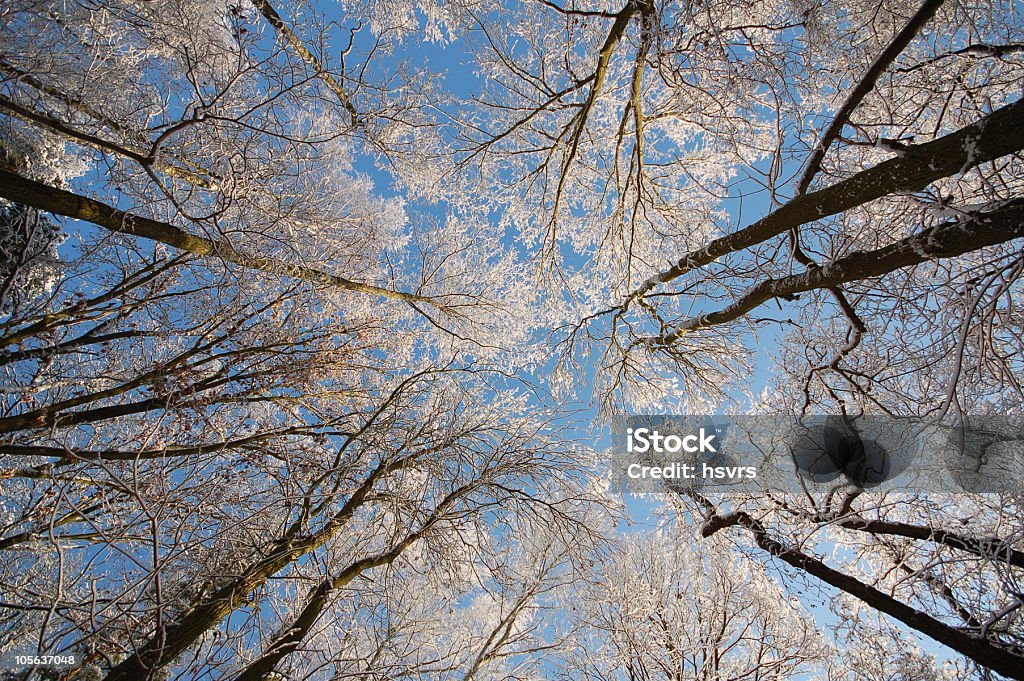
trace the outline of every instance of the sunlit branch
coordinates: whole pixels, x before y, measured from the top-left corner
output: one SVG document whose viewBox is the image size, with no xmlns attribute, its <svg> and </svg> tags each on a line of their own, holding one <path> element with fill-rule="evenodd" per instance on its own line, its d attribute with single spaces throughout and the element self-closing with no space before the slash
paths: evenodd
<svg viewBox="0 0 1024 681">
<path fill-rule="evenodd" d="M 331 73 L 325 69 L 319 58 L 311 52 L 281 17 L 268 0 L 252 0 L 253 4 L 257 9 L 285 41 L 299 56 L 304 61 L 311 66 L 319 78 L 328 86 L 351 116 L 351 122 L 353 126 L 357 125 L 360 121 L 357 110 L 343 87 Z"/>
<path fill-rule="evenodd" d="M 9 200 L 55 214 L 83 220 L 112 231 L 153 240 L 196 255 L 215 257 L 248 269 L 299 279 L 331 288 L 373 295 L 407 302 L 429 304 L 441 309 L 445 307 L 428 296 L 392 290 L 352 280 L 317 269 L 270 258 L 242 253 L 226 241 L 207 238 L 190 234 L 168 223 L 121 211 L 93 199 L 22 177 L 0 167 L 0 196 Z"/>
</svg>

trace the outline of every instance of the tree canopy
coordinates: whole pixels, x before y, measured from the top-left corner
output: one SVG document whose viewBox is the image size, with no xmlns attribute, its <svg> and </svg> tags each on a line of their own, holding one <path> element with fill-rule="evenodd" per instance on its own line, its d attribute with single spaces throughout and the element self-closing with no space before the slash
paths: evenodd
<svg viewBox="0 0 1024 681">
<path fill-rule="evenodd" d="M 872 679 L 1024 678 L 1024 479 L 1013 492 L 934 494 L 837 488 L 828 493 L 707 495 L 680 489 L 648 500 L 622 499 L 609 478 L 607 425 L 621 413 L 957 416 L 1023 413 L 1024 316 L 1014 297 L 1024 283 L 1024 14 L 1013 0 L 452 0 L 0 0 L 0 655 L 75 655 L 63 668 L 12 667 L 11 678 L 156 679 Z M 627 529 L 639 506 L 654 508 L 655 530 Z"/>
</svg>

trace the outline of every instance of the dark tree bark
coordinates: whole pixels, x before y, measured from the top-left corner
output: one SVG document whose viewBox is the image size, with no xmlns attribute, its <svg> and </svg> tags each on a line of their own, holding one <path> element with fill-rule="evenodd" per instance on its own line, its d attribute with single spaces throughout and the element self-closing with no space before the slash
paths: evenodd
<svg viewBox="0 0 1024 681">
<path fill-rule="evenodd" d="M 130 656 L 109 671 L 104 681 L 135 681 L 145 678 L 154 671 L 168 664 L 182 654 L 204 634 L 247 600 L 250 594 L 264 584 L 267 580 L 302 556 L 322 546 L 344 528 L 364 502 L 380 478 L 407 465 L 417 455 L 411 455 L 378 465 L 369 475 L 338 512 L 320 529 L 311 535 L 298 536 L 299 527 L 293 526 L 285 536 L 275 542 L 263 558 L 246 567 L 226 584 L 195 605 L 177 621 L 155 633 Z"/>
<path fill-rule="evenodd" d="M 876 250 L 855 252 L 837 260 L 796 275 L 762 281 L 725 308 L 689 319 L 675 326 L 671 331 L 649 340 L 653 345 L 670 345 L 687 332 L 735 321 L 764 302 L 809 290 L 826 288 L 883 275 L 899 269 L 935 259 L 949 258 L 1024 236 L 1024 199 L 1015 199 L 989 211 L 970 214 L 962 220 L 941 224 Z"/>
<path fill-rule="evenodd" d="M 938 179 L 969 170 L 978 165 L 1024 149 L 1024 100 L 1018 100 L 955 132 L 930 142 L 909 147 L 900 155 L 833 185 L 795 198 L 760 220 L 745 228 L 713 241 L 703 248 L 686 254 L 672 267 L 650 278 L 629 296 L 629 300 L 639 298 L 659 285 L 673 280 L 693 270 L 711 263 L 725 255 L 749 248 L 793 228 L 840 213 L 892 193 L 917 191 Z"/>
<path fill-rule="evenodd" d="M 708 537 L 725 528 L 739 526 L 751 533 L 758 547 L 801 571 L 811 575 L 836 588 L 857 598 L 873 608 L 888 615 L 983 666 L 1013 679 L 1024 680 L 1024 657 L 1014 654 L 983 638 L 970 635 L 936 619 L 851 576 L 830 567 L 823 562 L 798 550 L 787 547 L 772 537 L 759 521 L 744 512 L 736 512 L 723 515 L 712 515 L 702 528 L 702 536 Z"/>
</svg>

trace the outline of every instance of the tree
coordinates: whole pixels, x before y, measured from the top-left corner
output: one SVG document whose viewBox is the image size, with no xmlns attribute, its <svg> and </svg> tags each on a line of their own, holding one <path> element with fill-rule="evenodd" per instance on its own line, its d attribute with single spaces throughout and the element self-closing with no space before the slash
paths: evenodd
<svg viewBox="0 0 1024 681">
<path fill-rule="evenodd" d="M 699 548 L 675 531 L 657 531 L 623 540 L 605 562 L 594 585 L 577 602 L 577 616 L 584 621 L 583 633 L 566 664 L 566 674 L 573 678 L 640 679 L 788 678 L 827 667 L 832 652 L 806 612 L 768 577 L 742 557 L 730 558 L 728 549 L 710 542 Z"/>
<path fill-rule="evenodd" d="M 778 362 L 770 391 L 750 399 L 766 413 L 914 414 L 936 418 L 984 410 L 1020 411 L 1020 348 L 1013 294 L 1019 285 L 1021 105 L 1020 18 L 1005 4 L 970 10 L 956 3 L 802 5 L 790 3 L 626 3 L 617 9 L 539 2 L 521 8 L 502 8 L 478 24 L 490 84 L 476 118 L 462 128 L 462 171 L 506 188 L 511 222 L 536 244 L 575 298 L 557 339 L 564 364 L 588 379 L 596 369 L 603 405 L 709 412 L 742 390 L 759 338 L 777 339 Z M 1019 546 L 1015 498 L 957 498 L 946 506 L 922 498 L 880 499 L 841 488 L 824 498 L 761 498 L 689 502 L 682 517 L 705 518 L 705 535 L 740 526 L 758 549 L 859 598 L 1003 674 L 1020 675 L 1018 568 L 1008 559 Z M 818 556 L 832 543 L 854 547 L 837 571 Z M 513 207 L 524 198 L 539 221 Z"/>
<path fill-rule="evenodd" d="M 358 139 L 388 154 L 416 105 L 386 101 L 391 84 L 373 85 L 367 61 L 348 68 L 366 73 L 357 114 L 327 67 L 266 2 L 249 8 L 186 2 L 159 8 L 120 3 L 42 13 L 30 3 L 5 6 L 3 174 L 2 189 L 18 268 L 5 273 L 3 456 L 6 496 L 13 510 L 3 521 L 4 647 L 30 645 L 39 652 L 74 651 L 107 679 L 222 674 L 269 679 L 278 667 L 304 668 L 310 651 L 297 649 L 353 596 L 350 585 L 395 567 L 403 587 L 454 562 L 478 563 L 486 556 L 464 548 L 520 514 L 577 535 L 572 479 L 556 485 L 543 479 L 570 462 L 530 387 L 487 357 L 489 337 L 513 343 L 521 332 L 508 325 L 493 330 L 516 286 L 489 286 L 495 274 L 458 276 L 487 246 L 468 250 L 443 224 L 409 233 L 402 201 L 376 198 L 369 180 L 352 171 L 352 146 Z M 63 251 L 53 288 L 30 284 L 54 231 L 36 211 L 83 220 L 63 226 L 76 235 L 76 249 Z M 330 659 L 320 675 L 346 667 L 344 659 Z M 372 37 L 368 52 L 387 48 L 385 35 Z M 477 360 L 462 355 L 466 343 L 477 349 Z"/>
<path fill-rule="evenodd" d="M 1021 105 L 1015 104 L 1019 23 L 1007 6 L 993 5 L 969 17 L 956 3 L 926 2 L 911 7 L 848 2 L 824 8 L 788 3 L 643 4 L 629 1 L 613 12 L 539 2 L 498 10 L 492 23 L 480 17 L 481 57 L 491 78 L 476 119 L 462 128 L 462 171 L 504 188 L 508 221 L 534 242 L 575 252 L 573 258 L 552 257 L 579 304 L 565 316 L 562 341 L 567 363 L 590 346 L 600 353 L 601 385 L 609 400 L 640 408 L 654 380 L 679 381 L 692 407 L 714 405 L 746 367 L 756 336 L 794 330 L 780 345 L 797 351 L 812 344 L 806 330 L 834 324 L 827 351 L 806 369 L 810 405 L 871 394 L 896 380 L 882 375 L 857 376 L 859 358 L 886 352 L 908 355 L 910 340 L 940 334 L 941 325 L 899 334 L 890 319 L 921 319 L 919 314 L 891 315 L 893 300 L 911 301 L 915 296 L 885 296 L 914 272 L 934 290 L 937 266 L 954 282 L 1013 261 L 1013 248 L 997 248 L 948 264 L 943 259 L 984 248 L 965 235 L 956 248 L 896 256 L 938 232 L 978 220 L 1011 226 L 991 235 L 994 246 L 1016 238 L 1015 178 Z M 753 312 L 774 299 L 785 304 L 780 315 Z M 914 363 L 916 377 L 937 365 L 921 360 Z M 749 221 L 750 203 L 768 215 Z M 511 204 L 524 200 L 539 220 Z"/>
<path fill-rule="evenodd" d="M 428 565 L 458 559 L 460 542 L 499 529 L 493 514 L 539 513 L 550 524 L 576 534 L 574 513 L 535 488 L 543 474 L 566 466 L 569 460 L 524 402 L 486 380 L 487 370 L 424 365 L 412 372 L 380 361 L 391 331 L 369 315 L 339 324 L 302 285 L 276 290 L 267 281 L 226 284 L 223 274 L 185 264 L 181 258 L 138 263 L 109 287 L 54 314 L 32 316 L 7 331 L 7 341 L 23 347 L 3 357 L 10 374 L 23 381 L 2 422 L 10 499 L 20 511 L 7 519 L 2 546 L 13 558 L 5 563 L 4 586 L 10 595 L 9 644 L 30 633 L 43 651 L 67 645 L 111 669 L 106 678 L 138 678 L 167 665 L 200 673 L 244 640 L 248 629 L 293 588 L 304 594 L 300 610 L 280 612 L 286 625 L 240 678 L 265 677 L 310 631 L 336 593 L 365 572 L 391 564 L 414 548 Z"/>
<path fill-rule="evenodd" d="M 1020 410 L 1021 318 L 1014 300 L 1021 272 L 1024 27 L 1013 3 L 744 0 L 523 1 L 318 3 L 105 0 L 56 6 L 13 0 L 4 3 L 0 67 L 0 324 L 3 408 L 0 427 L 5 513 L 0 519 L 1 647 L 78 652 L 106 679 L 390 676 L 527 678 L 562 663 L 569 674 L 606 676 L 616 660 L 673 673 L 710 661 L 756 675 L 822 662 L 797 606 L 781 621 L 767 605 L 781 594 L 754 566 L 784 564 L 855 599 L 857 639 L 875 644 L 867 610 L 878 610 L 964 654 L 978 668 L 1021 677 L 1021 530 L 1017 496 L 876 496 L 840 487 L 825 495 L 669 499 L 678 523 L 700 525 L 709 555 L 698 563 L 687 545 L 672 554 L 617 536 L 594 457 L 573 441 L 589 408 L 703 412 L 738 404 L 767 413 L 909 414 L 932 418 Z M 690 616 L 718 606 L 693 595 L 675 603 L 655 577 L 671 565 L 719 576 L 708 585 L 727 602 L 714 611 L 727 630 L 753 626 L 760 635 L 736 645 L 763 655 L 752 668 L 727 655 Z M 644 570 L 612 572 L 589 563 L 602 553 L 644 556 Z M 768 387 L 751 395 L 751 371 L 766 343 L 776 354 Z M 740 585 L 755 592 L 749 617 L 732 611 Z M 611 652 L 590 658 L 570 641 L 590 636 Z M 427 45 L 446 46 L 460 57 L 439 66 Z M 642 600 L 660 623 L 622 613 Z M 576 616 L 569 605 L 583 593 L 593 601 Z M 711 653 L 684 656 L 680 639 Z"/>
</svg>

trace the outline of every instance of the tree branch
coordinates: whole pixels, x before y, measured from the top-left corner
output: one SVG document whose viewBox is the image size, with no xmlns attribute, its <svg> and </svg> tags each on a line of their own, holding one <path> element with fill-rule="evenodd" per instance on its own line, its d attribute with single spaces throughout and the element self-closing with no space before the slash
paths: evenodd
<svg viewBox="0 0 1024 681">
<path fill-rule="evenodd" d="M 156 241 L 195 255 L 216 257 L 244 268 L 303 280 L 331 288 L 379 296 L 411 303 L 427 303 L 441 310 L 444 306 L 427 296 L 392 290 L 352 280 L 316 269 L 275 259 L 242 253 L 227 242 L 192 235 L 171 224 L 124 212 L 90 198 L 43 184 L 0 168 L 0 197 L 48 212 L 89 222 L 112 231 Z"/>
<path fill-rule="evenodd" d="M 337 534 L 350 520 L 367 499 L 377 481 L 386 475 L 410 464 L 417 454 L 412 454 L 405 457 L 380 464 L 370 473 L 342 507 L 323 527 L 313 534 L 305 537 L 296 537 L 297 527 L 293 526 L 285 536 L 274 542 L 267 554 L 251 565 L 212 594 L 195 605 L 176 622 L 156 633 L 134 653 L 109 671 L 104 681 L 134 681 L 147 677 L 148 672 L 170 663 L 193 644 L 205 633 L 238 607 L 269 578 L 301 557 L 322 546 Z"/>
<path fill-rule="evenodd" d="M 942 529 L 899 522 L 872 520 L 856 517 L 831 520 L 831 524 L 847 529 L 878 535 L 896 536 L 932 542 L 1018 567 L 1024 568 L 1024 552 L 1014 549 L 1005 542 L 997 538 L 989 539 L 979 539 L 962 535 Z"/>
<path fill-rule="evenodd" d="M 914 71 L 954 56 L 977 56 L 1001 58 L 1008 55 L 1024 52 L 1024 44 L 1014 43 L 999 45 L 992 45 L 984 43 L 975 43 L 965 47 L 939 55 L 933 58 L 909 67 L 897 69 L 898 72 L 907 73 Z"/>
<path fill-rule="evenodd" d="M 828 187 L 794 198 L 765 217 L 739 231 L 714 240 L 704 247 L 686 254 L 667 270 L 652 276 L 626 298 L 621 308 L 657 287 L 713 262 L 722 256 L 751 247 L 794 227 L 826 218 L 895 192 L 910 192 L 919 190 L 938 179 L 966 171 L 978 165 L 1024 149 L 1024 99 L 1007 105 L 955 132 L 930 142 L 908 147 L 905 153 Z"/>
<path fill-rule="evenodd" d="M 836 140 L 850 116 L 863 99 L 874 87 L 878 79 L 924 26 L 934 15 L 944 0 L 925 0 L 921 7 L 870 66 L 868 70 L 850 93 L 821 137 L 809 159 L 797 186 L 797 195 L 803 195 L 820 169 L 820 164 L 832 143 Z"/>
<path fill-rule="evenodd" d="M 739 526 L 751 533 L 758 547 L 794 567 L 862 601 L 871 607 L 896 619 L 911 628 L 924 634 L 983 666 L 1013 679 L 1024 680 L 1024 657 L 1012 653 L 985 639 L 967 634 L 940 621 L 851 576 L 830 567 L 820 560 L 797 550 L 789 548 L 770 536 L 762 524 L 745 512 L 739 512 L 711 516 L 700 532 L 706 538 L 725 528 Z"/>
<path fill-rule="evenodd" d="M 154 166 L 168 175 L 205 189 L 214 189 L 215 183 L 211 178 L 216 176 L 212 173 L 208 173 L 208 178 L 193 171 L 163 162 L 151 154 L 77 130 L 69 125 L 51 116 L 37 112 L 22 106 L 16 102 L 0 95 L 0 107 L 32 123 L 49 129 L 75 142 L 104 152 L 116 154 L 131 159 L 147 170 Z"/>
<path fill-rule="evenodd" d="M 291 29 L 267 0 L 252 0 L 252 3 L 257 9 L 285 41 L 299 56 L 304 61 L 311 66 L 316 74 L 334 93 L 351 116 L 351 122 L 354 127 L 359 123 L 358 111 L 340 83 L 325 69 L 322 63 L 305 45 L 302 41 Z"/>
<path fill-rule="evenodd" d="M 189 446 L 170 446 L 157 449 L 145 449 L 137 451 L 123 449 L 97 450 L 80 450 L 60 447 L 7 444 L 0 444 L 0 454 L 7 456 L 51 457 L 63 459 L 65 463 L 72 463 L 78 460 L 91 461 L 101 461 L 120 460 L 129 461 L 188 456 L 227 451 L 253 445 L 267 440 L 294 434 L 310 432 L 314 428 L 300 427 L 293 427 L 259 433 L 240 438 Z M 0 480 L 5 476 L 0 471 Z"/>
<path fill-rule="evenodd" d="M 657 336 L 645 338 L 641 342 L 659 346 L 671 345 L 687 332 L 735 321 L 759 305 L 772 299 L 814 289 L 833 287 L 845 283 L 879 276 L 933 259 L 949 258 L 1024 236 L 1024 199 L 1014 199 L 989 212 L 973 214 L 961 221 L 943 223 L 876 250 L 856 252 L 820 267 L 795 275 L 762 281 L 725 308 L 688 319 Z"/>
</svg>

